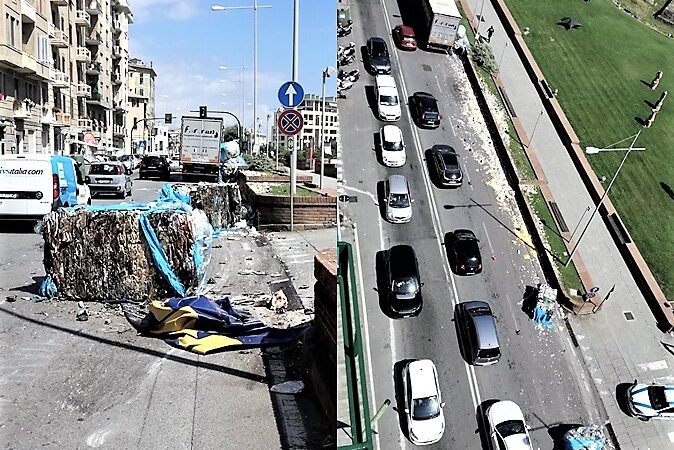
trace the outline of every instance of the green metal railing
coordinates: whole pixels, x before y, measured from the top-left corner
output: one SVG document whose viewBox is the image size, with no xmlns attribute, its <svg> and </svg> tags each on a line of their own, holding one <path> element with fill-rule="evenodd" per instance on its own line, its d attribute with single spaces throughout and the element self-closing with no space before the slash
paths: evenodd
<svg viewBox="0 0 674 450">
<path fill-rule="evenodd" d="M 373 450 L 373 445 L 369 401 L 368 396 L 361 330 L 360 315 L 352 248 L 350 244 L 340 241 L 338 245 L 338 251 L 337 260 L 338 264 L 337 277 L 342 319 L 342 330 L 344 338 L 344 349 L 350 420 L 352 435 L 352 444 L 338 447 L 341 450 Z"/>
</svg>

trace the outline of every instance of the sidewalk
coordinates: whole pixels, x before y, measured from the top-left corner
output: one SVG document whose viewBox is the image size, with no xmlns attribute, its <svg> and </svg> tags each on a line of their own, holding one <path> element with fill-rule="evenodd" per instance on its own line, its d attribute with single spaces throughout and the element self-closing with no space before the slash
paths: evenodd
<svg viewBox="0 0 674 450">
<path fill-rule="evenodd" d="M 578 249 L 578 253 L 595 284 L 600 288 L 596 298 L 603 299 L 614 284 L 616 289 L 597 315 L 573 316 L 569 318 L 583 357 L 601 399 L 609 422 L 622 449 L 651 450 L 670 448 L 674 445 L 674 425 L 664 421 L 643 422 L 625 415 L 619 408 L 615 393 L 618 383 L 629 383 L 636 379 L 642 382 L 674 383 L 669 366 L 673 357 L 659 342 L 674 343 L 674 338 L 663 334 L 657 329 L 654 317 L 622 258 L 602 220 L 596 216 L 589 227 Z M 514 110 L 530 138 L 537 120 L 542 113 L 535 130 L 533 147 L 549 184 L 548 186 L 567 224 L 577 224 L 587 206 L 595 206 L 567 151 L 553 125 L 532 82 L 497 16 L 491 1 L 485 1 L 480 32 L 483 36 L 491 25 L 495 31 L 490 42 L 494 55 L 503 55 L 499 76 Z M 581 226 L 585 225 L 589 217 L 584 217 Z M 600 147 L 606 143 L 592 143 Z"/>
</svg>

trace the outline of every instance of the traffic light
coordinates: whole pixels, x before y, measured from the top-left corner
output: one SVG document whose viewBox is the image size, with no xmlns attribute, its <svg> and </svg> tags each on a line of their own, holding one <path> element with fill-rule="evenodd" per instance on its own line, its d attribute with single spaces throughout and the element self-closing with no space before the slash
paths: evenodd
<svg viewBox="0 0 674 450">
<path fill-rule="evenodd" d="M 171 124 L 172 122 L 172 113 L 165 113 L 165 123 L 167 124 Z"/>
<path fill-rule="evenodd" d="M 207 118 L 207 106 L 200 106 L 199 109 L 199 117 L 202 118 Z"/>
</svg>

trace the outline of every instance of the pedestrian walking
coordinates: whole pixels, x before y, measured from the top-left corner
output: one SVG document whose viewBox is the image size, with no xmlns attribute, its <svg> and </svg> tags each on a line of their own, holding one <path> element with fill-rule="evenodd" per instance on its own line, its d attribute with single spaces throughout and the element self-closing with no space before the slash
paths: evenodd
<svg viewBox="0 0 674 450">
<path fill-rule="evenodd" d="M 488 36 L 487 37 L 488 42 L 491 42 L 491 38 L 494 32 L 494 29 L 491 25 L 487 31 Z"/>
</svg>

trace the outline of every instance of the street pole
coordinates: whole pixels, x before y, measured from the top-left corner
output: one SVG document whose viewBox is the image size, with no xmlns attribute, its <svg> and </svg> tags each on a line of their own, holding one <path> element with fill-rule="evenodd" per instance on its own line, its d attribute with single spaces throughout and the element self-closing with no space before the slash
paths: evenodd
<svg viewBox="0 0 674 450">
<path fill-rule="evenodd" d="M 327 68 L 323 71 L 322 82 L 322 95 L 321 118 L 320 145 L 321 157 L 320 175 L 319 182 L 319 188 L 323 190 L 324 176 L 324 164 L 325 158 L 323 146 L 325 141 L 325 87 L 327 75 Z"/>
<path fill-rule="evenodd" d="M 586 213 L 590 211 L 591 207 L 589 205 L 583 212 L 583 213 L 572 233 L 570 238 L 569 241 L 573 239 L 573 237 L 575 234 Z"/>
<path fill-rule="evenodd" d="M 590 225 L 594 217 L 598 211 L 611 188 L 628 157 L 633 148 L 633 147 L 641 132 L 641 130 L 639 130 L 626 152 L 618 168 L 609 184 L 607 188 L 604 192 L 590 217 L 576 243 L 573 248 L 565 265 L 566 268 L 570 263 L 577 250 L 582 239 Z"/>
<path fill-rule="evenodd" d="M 257 0 L 253 0 L 254 18 L 254 85 L 253 114 L 253 139 L 251 153 L 255 150 L 256 140 L 257 134 L 256 130 L 257 110 L 257 61 L 258 57 L 257 28 L 258 24 L 257 17 Z"/>
<path fill-rule="evenodd" d="M 298 80 L 298 68 L 299 60 L 298 56 L 299 40 L 299 0 L 293 0 L 293 39 L 292 62 L 292 81 L 297 82 Z M 297 156 L 297 149 L 294 145 L 291 151 L 290 166 L 290 228 L 292 232 L 294 229 L 294 196 L 296 193 L 296 178 Z"/>
<path fill-rule="evenodd" d="M 539 121 L 545 111 L 541 110 L 538 117 L 536 121 L 530 137 L 529 142 L 527 146 L 529 148 L 531 148 L 531 144 L 532 144 L 537 127 L 539 123 Z"/>
<path fill-rule="evenodd" d="M 267 158 L 271 157 L 270 156 L 270 131 L 269 124 L 271 113 L 268 113 L 267 116 L 266 136 L 266 150 Z"/>
<path fill-rule="evenodd" d="M 279 151 L 279 131 L 278 126 L 276 126 L 275 131 L 275 168 L 278 172 Z M 278 118 L 278 111 L 277 109 L 275 116 L 274 122 L 276 125 Z"/>
<path fill-rule="evenodd" d="M 503 49 L 502 54 L 499 61 L 497 69 L 497 76 L 500 72 L 500 68 L 505 54 L 505 52 L 508 46 L 508 41 L 506 41 Z"/>
</svg>

